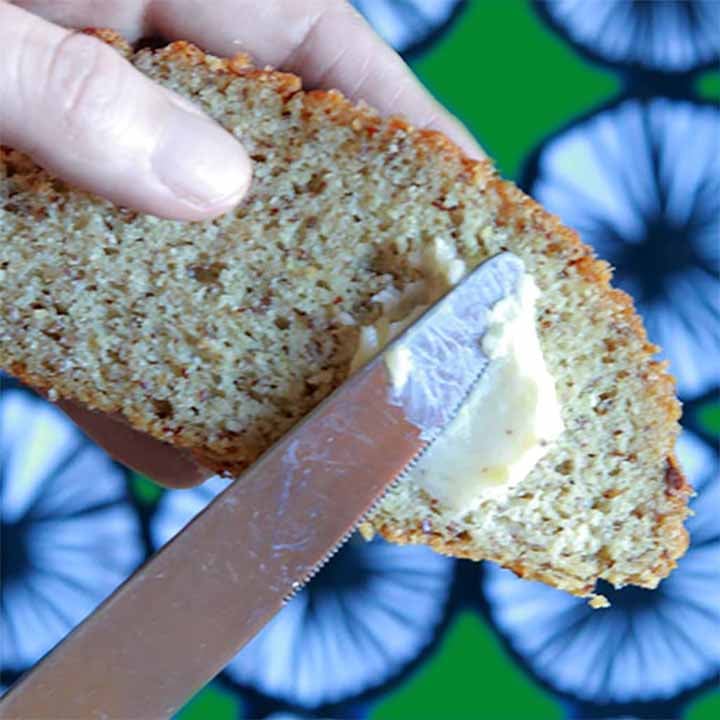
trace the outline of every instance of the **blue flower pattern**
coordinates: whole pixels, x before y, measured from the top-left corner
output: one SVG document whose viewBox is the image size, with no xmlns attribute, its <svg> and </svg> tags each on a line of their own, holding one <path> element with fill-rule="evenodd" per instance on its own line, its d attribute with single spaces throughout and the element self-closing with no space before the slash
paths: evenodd
<svg viewBox="0 0 720 720">
<path fill-rule="evenodd" d="M 2 553 L 0 572 L 0 635 L 1 639 L 0 668 L 4 673 L 24 670 L 46 652 L 87 615 L 136 568 L 145 555 L 138 518 L 126 494 L 126 471 L 114 463 L 98 448 L 89 442 L 61 412 L 25 389 L 5 389 L 0 392 L 0 526 Z"/>
<path fill-rule="evenodd" d="M 450 27 L 456 17 L 466 4 L 466 0 L 352 0 L 352 4 L 364 15 L 388 44 L 405 56 L 414 55 L 439 38 L 444 31 Z"/>
<path fill-rule="evenodd" d="M 522 581 L 508 571 L 489 565 L 484 568 L 481 590 L 487 602 L 489 616 L 503 638 L 533 674 L 556 691 L 582 702 L 610 705 L 665 701 L 694 688 L 720 681 L 720 554 L 720 472 L 714 452 L 703 442 L 686 431 L 678 444 L 679 459 L 698 493 L 691 504 L 695 514 L 687 523 L 692 545 L 675 570 L 655 591 L 632 587 L 616 590 L 606 584 L 600 589 L 611 600 L 611 608 L 600 612 L 590 609 L 586 602 L 539 583 Z"/>
<path fill-rule="evenodd" d="M 625 0 L 534 0 L 538 11 L 559 33 L 579 50 L 594 59 L 605 62 L 613 66 L 628 67 L 640 72 L 657 72 L 671 74 L 695 72 L 718 62 L 720 44 L 717 40 L 720 23 L 720 4 L 713 0 L 674 0 L 629 2 Z"/>
<path fill-rule="evenodd" d="M 424 547 L 397 547 L 378 539 L 368 543 L 355 535 L 321 571 L 226 667 L 225 678 L 241 686 L 250 687 L 270 698 L 277 698 L 293 706 L 307 709 L 347 701 L 378 687 L 400 672 L 434 641 L 437 629 L 445 621 L 454 573 L 454 561 L 436 554 Z M 188 491 L 168 491 L 162 498 L 151 527 L 153 540 L 157 548 L 168 540 L 228 485 L 229 481 L 216 476 L 201 487 Z"/>
</svg>

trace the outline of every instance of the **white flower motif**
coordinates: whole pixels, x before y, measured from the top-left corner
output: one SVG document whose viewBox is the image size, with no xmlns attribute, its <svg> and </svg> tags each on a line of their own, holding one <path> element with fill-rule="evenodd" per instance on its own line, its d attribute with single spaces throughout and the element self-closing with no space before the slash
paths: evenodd
<svg viewBox="0 0 720 720">
<path fill-rule="evenodd" d="M 363 14 L 378 33 L 400 53 L 411 53 L 434 38 L 444 30 L 464 4 L 463 0 L 351 0 L 353 5 Z"/>
<path fill-rule="evenodd" d="M 720 382 L 720 364 L 717 360 L 720 338 L 718 265 L 720 257 L 720 112 L 717 108 L 681 101 L 658 99 L 648 102 L 628 100 L 571 127 L 542 146 L 524 184 L 535 198 L 580 233 L 581 237 L 616 267 L 616 284 L 634 296 L 651 340 L 662 346 L 682 395 L 695 396 Z"/>
<path fill-rule="evenodd" d="M 367 544 L 357 536 L 350 540 L 310 583 L 233 659 L 225 670 L 226 676 L 242 686 L 249 686 L 266 695 L 300 708 L 311 708 L 342 701 L 381 684 L 400 671 L 430 645 L 445 617 L 453 576 L 454 562 L 422 547 L 397 547 L 379 540 Z M 178 490 L 165 493 L 151 525 L 152 540 L 159 548 L 229 484 L 227 480 L 215 476 L 203 486 L 190 490 Z"/>
<path fill-rule="evenodd" d="M 618 0 L 536 0 L 535 5 L 541 15 L 573 43 L 596 59 L 625 66 L 668 73 L 685 73 L 699 69 L 717 61 L 719 44 L 717 40 L 720 23 L 720 4 L 715 0 L 671 0 L 639 2 Z"/>
<path fill-rule="evenodd" d="M 86 616 L 135 569 L 145 555 L 138 521 L 126 495 L 125 473 L 100 450 L 89 442 L 59 410 L 25 390 L 4 388 L 0 395 L 0 527 L 2 535 L 2 557 L 0 595 L 0 669 L 18 671 L 28 668 Z"/>
<path fill-rule="evenodd" d="M 720 475 L 717 456 L 704 442 L 685 431 L 678 446 L 679 458 L 699 493 L 692 504 L 696 514 L 687 523 L 691 536 L 691 546 L 675 571 L 654 590 L 629 587 L 616 591 L 606 585 L 602 590 L 613 602 L 609 609 L 591 610 L 584 601 L 538 583 L 520 580 L 508 571 L 489 565 L 485 567 L 483 587 L 493 622 L 512 648 L 528 665 L 531 671 L 552 687 L 586 702 L 612 704 L 663 701 L 720 677 L 720 530 L 717 519 L 720 514 Z"/>
</svg>

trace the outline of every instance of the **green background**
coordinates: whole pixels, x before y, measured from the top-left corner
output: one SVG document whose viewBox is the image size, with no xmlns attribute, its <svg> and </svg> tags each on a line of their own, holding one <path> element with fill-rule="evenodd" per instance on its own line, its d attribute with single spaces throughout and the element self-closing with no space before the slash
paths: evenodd
<svg viewBox="0 0 720 720">
<path fill-rule="evenodd" d="M 587 63 L 539 21 L 529 4 L 521 0 L 470 0 L 467 9 L 443 38 L 411 65 L 430 90 L 469 127 L 506 177 L 517 178 L 524 159 L 539 142 L 572 119 L 609 100 L 622 89 L 618 79 L 611 71 Z M 457 616 L 432 659 L 420 667 L 404 684 L 378 701 L 371 712 L 372 720 L 423 720 L 427 718 L 473 718 L 553 720 L 564 716 L 563 706 L 540 688 L 505 653 L 492 632 L 477 615 L 466 612 Z M 183 720 L 219 720 L 242 717 L 242 702 L 216 682 L 199 693 L 178 716 Z M 690 706 L 688 720 L 720 719 L 720 690 L 703 696 Z M 720 76 L 708 74 L 698 79 L 697 90 L 705 98 L 717 100 L 720 95 Z M 720 429 L 720 406 L 713 404 L 701 409 L 705 427 L 716 435 Z"/>
</svg>

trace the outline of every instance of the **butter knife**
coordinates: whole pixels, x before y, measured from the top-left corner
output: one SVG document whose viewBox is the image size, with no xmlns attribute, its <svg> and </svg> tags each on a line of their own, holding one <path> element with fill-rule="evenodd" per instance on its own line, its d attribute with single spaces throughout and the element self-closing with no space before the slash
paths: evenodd
<svg viewBox="0 0 720 720">
<path fill-rule="evenodd" d="M 164 718 L 172 716 L 184 702 L 222 669 L 347 540 L 356 527 L 450 421 L 488 364 L 481 347 L 488 309 L 517 288 L 524 270 L 521 260 L 505 252 L 481 264 L 373 360 L 355 374 L 248 469 L 33 668 L 0 701 L 0 718 Z M 404 372 L 396 373 L 387 358 L 403 356 Z"/>
</svg>

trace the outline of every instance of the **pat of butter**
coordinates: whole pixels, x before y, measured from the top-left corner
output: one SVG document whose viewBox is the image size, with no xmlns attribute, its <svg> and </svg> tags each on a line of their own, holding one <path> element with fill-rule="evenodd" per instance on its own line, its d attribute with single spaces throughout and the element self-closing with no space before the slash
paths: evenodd
<svg viewBox="0 0 720 720">
<path fill-rule="evenodd" d="M 553 379 L 546 367 L 535 327 L 534 308 L 539 291 L 531 276 L 525 274 L 518 293 L 501 300 L 490 311 L 487 330 L 482 340 L 483 350 L 490 360 L 484 374 L 447 428 L 409 472 L 409 478 L 450 509 L 462 514 L 473 511 L 484 498 L 505 491 L 523 479 L 546 453 L 550 445 L 563 431 L 563 424 Z"/>
<path fill-rule="evenodd" d="M 464 514 L 476 508 L 484 498 L 504 492 L 527 476 L 564 429 L 553 379 L 546 367 L 535 325 L 535 304 L 539 291 L 532 277 L 526 273 L 517 292 L 497 303 L 489 312 L 487 329 L 481 341 L 489 363 L 482 377 L 447 428 L 408 473 L 408 479 L 442 502 L 448 510 Z M 353 370 L 365 363 L 422 314 L 427 307 L 461 279 L 466 272 L 465 263 L 457 257 L 453 247 L 441 239 L 435 239 L 417 260 L 425 279 L 406 288 L 404 292 L 385 291 L 375 299 L 383 304 L 383 315 L 373 326 L 363 327 L 352 365 Z M 383 358 L 395 389 L 403 387 L 412 372 L 413 359 L 410 350 L 400 345 L 389 350 Z"/>
</svg>

